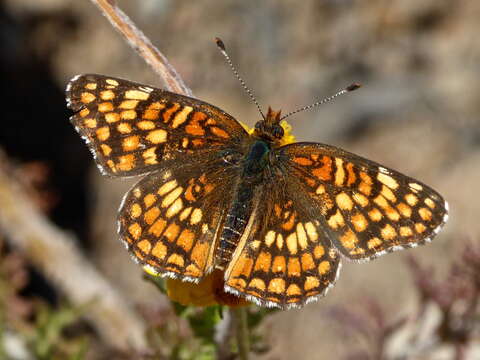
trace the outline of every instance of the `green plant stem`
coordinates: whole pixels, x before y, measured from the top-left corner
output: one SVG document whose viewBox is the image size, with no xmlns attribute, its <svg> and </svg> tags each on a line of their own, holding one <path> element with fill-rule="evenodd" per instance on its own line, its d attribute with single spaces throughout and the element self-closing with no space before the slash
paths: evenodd
<svg viewBox="0 0 480 360">
<path fill-rule="evenodd" d="M 235 329 L 238 348 L 239 356 L 239 360 L 248 360 L 250 347 L 249 340 L 249 333 L 247 319 L 247 307 L 240 307 L 231 309 L 232 314 L 234 318 L 235 324 Z"/>
</svg>

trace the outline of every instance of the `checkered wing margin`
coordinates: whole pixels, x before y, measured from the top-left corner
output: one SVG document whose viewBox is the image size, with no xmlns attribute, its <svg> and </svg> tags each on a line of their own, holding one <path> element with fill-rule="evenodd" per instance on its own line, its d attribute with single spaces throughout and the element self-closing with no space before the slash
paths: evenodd
<svg viewBox="0 0 480 360">
<path fill-rule="evenodd" d="M 206 152 L 238 143 L 248 135 L 238 122 L 220 109 L 199 100 L 124 80 L 100 75 L 90 74 L 75 76 L 67 85 L 67 104 L 75 113 L 70 120 L 87 143 L 102 173 L 111 176 L 126 176 L 139 175 L 153 171 L 165 160 L 171 160 L 183 155 Z"/>
<path fill-rule="evenodd" d="M 135 261 L 143 265 L 151 272 L 164 276 L 195 282 L 214 269 L 214 254 L 225 209 L 230 205 L 232 193 L 230 189 L 238 171 L 233 167 L 225 168 L 221 163 L 223 159 L 207 161 L 203 159 L 196 162 L 196 167 L 189 164 L 178 167 L 167 167 L 140 180 L 125 196 L 119 211 L 118 223 L 120 236 Z"/>
<path fill-rule="evenodd" d="M 247 228 L 234 253 L 225 274 L 226 290 L 245 297 L 261 306 L 288 308 L 301 306 L 326 294 L 327 290 L 334 285 L 340 269 L 340 256 L 322 230 L 314 204 L 306 193 L 299 193 L 298 184 L 285 176 L 276 173 L 257 193 L 256 205 Z"/>
<path fill-rule="evenodd" d="M 296 143 L 279 148 L 276 152 L 280 162 L 284 164 L 285 172 L 299 183 L 299 191 L 304 190 L 315 200 L 318 211 L 318 218 L 326 235 L 330 238 L 337 249 L 348 258 L 356 260 L 368 260 L 392 251 L 415 246 L 430 241 L 439 231 L 448 218 L 448 205 L 437 192 L 418 181 L 353 154 L 331 146 L 313 143 Z"/>
</svg>

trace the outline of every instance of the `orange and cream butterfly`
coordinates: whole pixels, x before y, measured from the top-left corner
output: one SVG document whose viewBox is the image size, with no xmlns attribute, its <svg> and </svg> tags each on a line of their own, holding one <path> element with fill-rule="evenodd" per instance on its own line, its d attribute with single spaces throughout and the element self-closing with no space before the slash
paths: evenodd
<svg viewBox="0 0 480 360">
<path fill-rule="evenodd" d="M 71 121 L 90 149 L 102 174 L 113 177 L 144 176 L 123 198 L 118 219 L 120 237 L 135 260 L 153 273 L 196 283 L 216 268 L 224 270 L 225 290 L 261 305 L 284 308 L 299 307 L 325 294 L 337 279 L 342 258 L 358 261 L 365 261 L 396 250 L 413 247 L 431 241 L 447 220 L 447 203 L 436 191 L 415 179 L 333 146 L 308 142 L 289 143 L 280 112 L 269 110 L 250 133 L 231 116 L 220 109 L 200 100 L 144 85 L 103 75 L 78 75 L 67 86 L 67 105 L 75 112 Z M 359 87 L 354 84 L 331 97 L 300 110 L 312 107 Z M 231 65 L 222 43 L 218 39 L 218 45 Z"/>
</svg>

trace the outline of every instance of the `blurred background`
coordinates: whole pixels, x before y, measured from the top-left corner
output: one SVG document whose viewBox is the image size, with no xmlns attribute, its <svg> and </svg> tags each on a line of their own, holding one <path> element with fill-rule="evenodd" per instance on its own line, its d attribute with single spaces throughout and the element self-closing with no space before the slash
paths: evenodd
<svg viewBox="0 0 480 360">
<path fill-rule="evenodd" d="M 260 117 L 214 44 L 213 37 L 221 37 L 239 71 L 264 108 L 269 105 L 285 113 L 329 95 L 356 81 L 364 84 L 362 89 L 314 110 L 289 118 L 297 139 L 335 145 L 405 173 L 433 187 L 447 199 L 451 209 L 449 222 L 431 245 L 408 251 L 417 261 L 406 261 L 406 252 L 397 252 L 365 264 L 345 263 L 338 283 L 327 297 L 300 310 L 277 312 L 262 321 L 261 332 L 267 351 L 254 357 L 261 359 L 370 359 L 368 352 L 362 350 L 363 317 L 376 313 L 375 328 L 418 314 L 423 296 L 417 265 L 421 264 L 425 277 L 449 284 L 451 264 L 467 261 L 462 257 L 466 244 L 478 243 L 480 232 L 480 194 L 480 49 L 479 34 L 480 2 L 465 0 L 302 0 L 229 1 L 118 0 L 119 5 L 165 55 L 197 97 L 218 106 L 251 127 Z M 100 175 L 87 148 L 68 121 L 70 114 L 65 106 L 64 89 L 69 79 L 80 72 L 106 74 L 160 87 L 165 84 L 126 43 L 89 0 L 0 0 L 0 77 L 2 86 L 0 143 L 3 177 L 0 186 L 5 192 L 7 179 L 47 218 L 49 225 L 67 235 L 74 245 L 72 252 L 80 252 L 117 298 L 126 303 L 139 329 L 148 328 L 151 319 L 163 324 L 173 317 L 168 300 L 142 278 L 142 270 L 134 264 L 117 238 L 115 218 L 121 198 L 136 180 L 110 180 Z M 57 286 L 59 277 L 69 279 L 69 273 L 52 258 L 48 269 L 48 252 L 33 249 L 16 235 L 6 211 L 16 203 L 0 203 L 0 275 L 0 330 L 7 329 L 10 341 L 24 341 L 17 325 L 38 321 L 38 300 L 55 309 L 65 307 L 76 293 Z M 92 360 L 123 346 L 102 340 L 106 338 L 89 320 L 69 323 L 67 340 L 79 334 L 97 351 L 86 351 Z M 452 359 L 458 355 L 458 347 L 446 347 L 405 358 Z M 87 274 L 76 283 L 72 279 L 69 286 L 80 288 L 91 286 Z M 19 216 L 18 228 L 29 226 L 29 216 Z M 471 360 L 476 334 L 463 356 Z M 431 321 L 444 319 L 438 309 Z M 128 328 L 122 327 L 119 332 L 129 339 Z M 391 343 L 404 344 L 396 336 Z M 178 331 L 188 333 L 180 323 Z"/>
</svg>

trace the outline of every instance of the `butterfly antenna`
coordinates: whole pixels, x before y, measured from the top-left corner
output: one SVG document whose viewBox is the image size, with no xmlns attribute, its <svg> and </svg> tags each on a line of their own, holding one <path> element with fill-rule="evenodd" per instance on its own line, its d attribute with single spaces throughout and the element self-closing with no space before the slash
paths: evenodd
<svg viewBox="0 0 480 360">
<path fill-rule="evenodd" d="M 260 107 L 260 106 L 252 92 L 247 86 L 243 79 L 241 78 L 226 51 L 225 45 L 221 39 L 217 37 L 215 40 L 216 44 L 225 58 L 227 62 L 231 68 L 234 74 L 241 84 L 244 89 L 256 106 L 260 113 L 263 119 L 265 119 L 265 117 Z"/>
<path fill-rule="evenodd" d="M 339 96 L 358 89 L 362 86 L 358 83 L 352 83 L 352 84 L 343 89 L 335 94 L 320 101 L 319 101 L 307 106 L 305 106 L 289 113 L 282 117 L 281 120 L 282 120 L 294 114 L 307 110 L 309 110 L 315 107 L 331 101 L 337 97 Z"/>
</svg>

